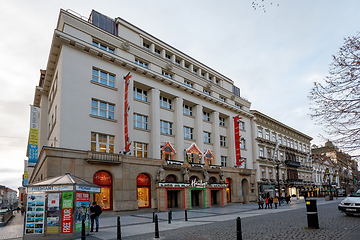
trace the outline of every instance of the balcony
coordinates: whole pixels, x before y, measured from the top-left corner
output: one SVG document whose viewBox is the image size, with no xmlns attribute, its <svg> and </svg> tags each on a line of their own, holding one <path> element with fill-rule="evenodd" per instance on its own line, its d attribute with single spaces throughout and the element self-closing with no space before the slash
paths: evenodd
<svg viewBox="0 0 360 240">
<path fill-rule="evenodd" d="M 88 151 L 88 157 L 86 160 L 90 163 L 98 163 L 105 164 L 103 163 L 112 164 L 121 164 L 121 155 L 117 154 L 110 153 L 98 152 Z"/>
<path fill-rule="evenodd" d="M 300 162 L 290 160 L 286 160 L 285 163 L 287 166 L 296 167 L 301 167 L 301 166 Z"/>
</svg>

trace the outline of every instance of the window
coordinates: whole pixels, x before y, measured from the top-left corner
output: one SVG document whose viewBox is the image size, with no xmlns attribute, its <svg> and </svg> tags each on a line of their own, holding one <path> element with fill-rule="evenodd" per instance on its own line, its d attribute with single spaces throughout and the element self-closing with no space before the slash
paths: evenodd
<svg viewBox="0 0 360 240">
<path fill-rule="evenodd" d="M 210 113 L 205 111 L 203 111 L 203 120 L 206 121 L 210 121 Z"/>
<path fill-rule="evenodd" d="M 193 84 L 192 83 L 188 81 L 184 81 L 184 84 L 189 87 L 193 88 Z"/>
<path fill-rule="evenodd" d="M 147 91 L 143 90 L 139 88 L 134 87 L 133 90 L 133 98 L 136 99 L 143 101 L 145 101 L 146 103 L 147 99 Z"/>
<path fill-rule="evenodd" d="M 288 139 L 284 138 L 284 145 L 287 146 L 287 140 Z"/>
<path fill-rule="evenodd" d="M 239 129 L 241 130 L 245 130 L 244 123 L 245 122 L 239 121 Z"/>
<path fill-rule="evenodd" d="M 273 142 L 276 142 L 276 134 L 274 133 L 272 134 L 273 140 Z"/>
<path fill-rule="evenodd" d="M 265 148 L 261 147 L 259 149 L 259 155 L 260 157 L 264 157 L 264 149 Z"/>
<path fill-rule="evenodd" d="M 156 48 L 155 49 L 155 53 L 156 55 L 160 55 L 160 50 Z"/>
<path fill-rule="evenodd" d="M 219 117 L 219 124 L 220 126 L 224 126 L 225 128 L 225 118 L 223 117 Z"/>
<path fill-rule="evenodd" d="M 170 74 L 166 72 L 162 71 L 162 75 L 171 79 L 172 79 L 172 74 Z"/>
<path fill-rule="evenodd" d="M 114 136 L 110 135 L 103 134 L 91 132 L 91 151 L 102 152 L 110 153 L 114 153 Z"/>
<path fill-rule="evenodd" d="M 144 42 L 143 43 L 143 48 L 147 49 L 148 51 L 150 47 L 150 45 Z"/>
<path fill-rule="evenodd" d="M 193 73 L 196 74 L 197 73 L 197 69 L 195 68 L 193 68 Z"/>
<path fill-rule="evenodd" d="M 292 140 L 290 143 L 290 147 L 293 148 L 294 146 L 294 142 Z"/>
<path fill-rule="evenodd" d="M 221 156 L 221 166 L 226 167 L 227 165 L 227 157 L 225 156 Z"/>
<path fill-rule="evenodd" d="M 167 97 L 160 96 L 160 107 L 167 108 L 167 109 L 171 109 L 171 99 L 165 98 Z"/>
<path fill-rule="evenodd" d="M 147 121 L 148 117 L 144 116 L 134 113 L 133 118 L 133 124 L 134 128 L 137 128 L 147 130 Z"/>
<path fill-rule="evenodd" d="M 281 173 L 282 173 L 282 180 L 285 180 L 285 171 L 283 169 Z"/>
<path fill-rule="evenodd" d="M 216 80 L 216 85 L 219 85 L 219 80 Z"/>
<path fill-rule="evenodd" d="M 224 102 L 225 102 L 225 98 L 221 96 L 219 96 L 219 99 Z"/>
<path fill-rule="evenodd" d="M 134 142 L 133 153 L 134 156 L 139 157 L 147 158 L 147 152 L 148 144 L 144 143 L 136 142 Z"/>
<path fill-rule="evenodd" d="M 273 179 L 273 173 L 272 169 L 268 169 L 269 175 L 269 179 Z"/>
<path fill-rule="evenodd" d="M 280 152 L 280 160 L 283 161 L 284 159 L 284 153 L 282 152 Z"/>
<path fill-rule="evenodd" d="M 209 79 L 211 82 L 212 78 L 209 74 Z"/>
<path fill-rule="evenodd" d="M 93 40 L 92 45 L 97 47 L 101 49 L 110 53 L 114 54 L 114 48 L 110 47 L 107 46 L 103 44 L 98 42 L 98 41 Z"/>
<path fill-rule="evenodd" d="M 278 138 L 279 143 L 282 144 L 282 136 L 279 135 Z"/>
<path fill-rule="evenodd" d="M 220 136 L 220 146 L 225 147 L 226 145 L 226 137 L 224 136 Z"/>
<path fill-rule="evenodd" d="M 93 68 L 92 71 L 92 81 L 108 86 L 113 87 L 115 87 L 115 76 L 113 75 L 100 70 Z"/>
<path fill-rule="evenodd" d="M 262 129 L 260 128 L 258 128 L 258 137 L 261 137 L 262 139 L 263 134 L 262 133 Z"/>
<path fill-rule="evenodd" d="M 203 78 L 205 77 L 205 73 L 202 72 L 201 75 L 202 79 Z"/>
<path fill-rule="evenodd" d="M 187 70 L 189 70 L 189 64 L 185 64 L 186 71 Z"/>
<path fill-rule="evenodd" d="M 262 178 L 266 178 L 266 175 L 265 168 L 262 168 L 261 170 L 262 174 Z"/>
<path fill-rule="evenodd" d="M 193 128 L 187 127 L 182 128 L 184 129 L 184 138 L 187 139 L 193 139 Z"/>
<path fill-rule="evenodd" d="M 161 120 L 160 123 L 160 133 L 165 134 L 172 135 L 172 123 L 165 121 Z"/>
<path fill-rule="evenodd" d="M 171 58 L 171 56 L 170 55 L 166 53 L 165 56 L 166 59 L 170 60 Z"/>
<path fill-rule="evenodd" d="M 270 132 L 269 131 L 265 131 L 265 138 L 266 140 L 270 140 Z"/>
<path fill-rule="evenodd" d="M 186 115 L 192 116 L 192 107 L 187 105 L 183 104 L 183 113 Z"/>
<path fill-rule="evenodd" d="M 267 149 L 267 158 L 270 159 L 271 159 L 271 149 Z"/>
<path fill-rule="evenodd" d="M 179 59 L 175 59 L 175 63 L 178 65 L 180 65 L 180 60 Z"/>
<path fill-rule="evenodd" d="M 204 132 L 204 143 L 211 143 L 211 134 L 208 132 Z"/>
<path fill-rule="evenodd" d="M 204 93 L 210 96 L 210 91 L 203 89 L 203 93 Z"/>
<path fill-rule="evenodd" d="M 299 143 L 295 142 L 295 149 L 298 149 L 298 144 Z"/>
<path fill-rule="evenodd" d="M 92 103 L 91 112 L 92 115 L 101 117 L 109 119 L 114 119 L 114 104 L 112 104 L 104 102 L 97 100 L 92 99 Z"/>
<path fill-rule="evenodd" d="M 141 60 L 135 59 L 135 64 L 139 64 L 137 65 L 141 66 L 145 68 L 148 68 L 148 64 Z"/>
<path fill-rule="evenodd" d="M 235 107 L 240 108 L 238 109 L 242 109 L 241 105 L 237 103 L 235 103 Z"/>
<path fill-rule="evenodd" d="M 242 149 L 246 149 L 246 140 L 245 139 L 241 139 L 240 142 L 240 148 Z"/>
</svg>

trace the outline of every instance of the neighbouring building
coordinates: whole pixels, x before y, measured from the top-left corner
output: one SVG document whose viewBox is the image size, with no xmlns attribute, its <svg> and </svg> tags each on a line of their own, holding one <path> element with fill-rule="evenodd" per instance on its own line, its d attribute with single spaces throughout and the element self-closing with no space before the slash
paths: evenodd
<svg viewBox="0 0 360 240">
<path fill-rule="evenodd" d="M 311 166 L 310 155 L 310 145 L 311 137 L 292 128 L 262 113 L 252 109 L 250 112 L 254 117 L 252 121 L 252 137 L 254 167 L 256 170 L 256 180 L 258 196 L 279 196 L 279 189 L 281 198 L 287 195 L 298 196 L 309 192 L 314 192 L 314 184 L 312 181 L 312 176 L 313 170 Z"/>
<path fill-rule="evenodd" d="M 339 188 L 346 190 L 346 194 L 356 191 L 359 188 L 358 183 L 358 164 L 356 161 L 352 160 L 350 155 L 343 152 L 336 147 L 331 141 L 327 141 L 324 147 L 318 147 L 314 145 L 312 148 L 312 153 L 324 156 L 329 157 L 332 162 L 338 166 Z"/>
<path fill-rule="evenodd" d="M 214 205 L 226 205 L 228 201 L 246 203 L 257 199 L 255 172 L 252 144 L 252 124 L 253 114 L 250 110 L 251 103 L 243 98 L 232 80 L 168 44 L 120 18 L 111 19 L 93 10 L 88 20 L 69 11 L 61 10 L 52 41 L 46 69 L 41 71 L 40 84 L 36 87 L 33 105 L 39 107 L 38 146 L 39 151 L 36 167 L 29 167 L 29 184 L 68 173 L 102 186 L 102 193 L 91 196 L 105 210 L 121 211 L 142 208 L 156 208 L 162 211 L 172 208 L 188 209 L 195 207 L 210 207 Z M 303 138 L 293 137 L 301 146 L 308 147 L 310 138 L 298 133 Z M 298 155 L 304 158 L 304 150 L 300 150 Z"/>
<path fill-rule="evenodd" d="M 340 188 L 339 177 L 339 173 L 340 167 L 336 164 L 328 157 L 322 154 L 312 154 L 313 176 L 313 180 L 315 184 L 315 196 L 336 195 L 336 191 Z M 345 196 L 345 191 L 344 194 Z"/>
</svg>

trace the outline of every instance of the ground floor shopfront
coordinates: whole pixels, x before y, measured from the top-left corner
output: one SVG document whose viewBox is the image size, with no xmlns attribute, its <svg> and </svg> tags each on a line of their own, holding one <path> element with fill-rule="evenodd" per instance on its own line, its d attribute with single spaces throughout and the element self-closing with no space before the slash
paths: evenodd
<svg viewBox="0 0 360 240">
<path fill-rule="evenodd" d="M 34 183 L 46 179 L 68 173 L 94 183 L 101 186 L 101 192 L 90 195 L 91 201 L 95 201 L 106 211 L 112 211 L 135 210 L 141 208 L 150 208 L 165 212 L 169 209 L 190 209 L 198 207 L 205 208 L 215 206 L 224 206 L 230 202 L 248 203 L 256 201 L 255 182 L 255 170 L 224 167 L 166 160 L 139 158 L 130 156 L 56 148 L 44 147 L 39 156 L 38 162 L 33 171 L 29 183 Z"/>
<path fill-rule="evenodd" d="M 290 196 L 294 198 L 294 197 L 299 198 L 299 196 L 314 197 L 316 196 L 315 188 L 311 186 L 305 185 L 301 183 L 295 185 L 293 184 L 288 184 L 281 182 L 280 181 L 280 185 L 273 183 L 272 185 L 271 182 L 258 182 L 258 196 L 265 197 L 276 197 L 274 196 L 281 197 Z M 278 192 L 278 190 L 280 187 L 280 196 Z"/>
</svg>

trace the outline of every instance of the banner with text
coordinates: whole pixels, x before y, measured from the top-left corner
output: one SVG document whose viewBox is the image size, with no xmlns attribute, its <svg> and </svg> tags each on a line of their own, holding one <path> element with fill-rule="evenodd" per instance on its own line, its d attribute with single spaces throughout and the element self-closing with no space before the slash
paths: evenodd
<svg viewBox="0 0 360 240">
<path fill-rule="evenodd" d="M 30 119 L 30 128 L 29 137 L 28 156 L 29 161 L 28 163 L 30 167 L 34 167 L 36 165 L 38 156 L 38 131 L 39 111 L 39 107 L 33 106 L 31 106 Z"/>
</svg>

